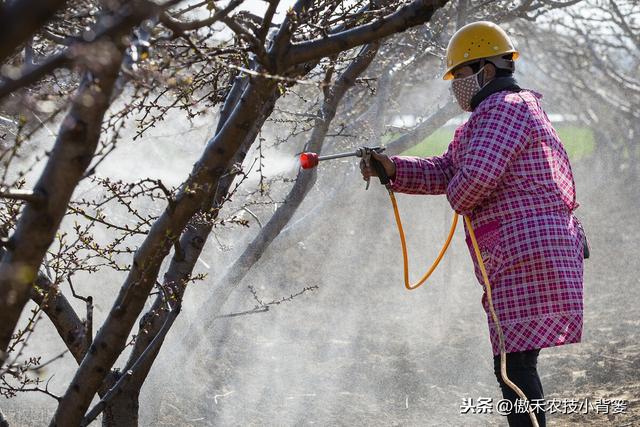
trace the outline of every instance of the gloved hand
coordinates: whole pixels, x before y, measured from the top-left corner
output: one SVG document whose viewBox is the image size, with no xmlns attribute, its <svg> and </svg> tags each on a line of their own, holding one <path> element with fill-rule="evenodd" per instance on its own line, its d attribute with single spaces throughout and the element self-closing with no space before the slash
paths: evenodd
<svg viewBox="0 0 640 427">
<path fill-rule="evenodd" d="M 382 164 L 389 178 L 393 180 L 395 178 L 396 168 L 395 163 L 386 155 L 373 152 L 371 156 Z M 370 177 L 376 177 L 377 175 L 373 167 L 366 165 L 363 158 L 360 163 L 360 169 L 364 180 L 366 181 L 370 179 Z"/>
</svg>

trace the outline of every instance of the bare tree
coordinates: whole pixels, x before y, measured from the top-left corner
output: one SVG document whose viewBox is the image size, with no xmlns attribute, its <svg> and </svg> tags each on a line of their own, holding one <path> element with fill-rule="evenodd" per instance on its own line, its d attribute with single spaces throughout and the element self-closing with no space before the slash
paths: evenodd
<svg viewBox="0 0 640 427">
<path fill-rule="evenodd" d="M 134 350 L 125 375 L 109 379 L 109 370 L 126 345 L 129 332 L 155 284 L 163 260 L 174 247 L 174 261 L 185 261 L 180 236 L 187 225 L 199 215 L 204 223 L 214 221 L 227 192 L 221 184 L 234 170 L 233 162 L 242 160 L 241 149 L 250 147 L 279 92 L 307 75 L 318 61 L 427 21 L 446 1 L 416 1 L 404 5 L 391 3 L 371 9 L 363 4 L 347 7 L 328 3 L 298 2 L 269 39 L 269 29 L 278 2 L 273 2 L 257 25 L 243 12 L 227 18 L 232 8 L 214 11 L 211 18 L 197 21 L 179 20 L 185 9 L 169 12 L 167 3 L 159 10 L 154 4 L 141 2 L 125 7 L 102 7 L 91 37 L 75 42 L 73 31 L 65 35 L 35 25 L 31 34 L 37 30 L 51 56 L 34 65 L 30 59 L 25 69 L 5 81 L 4 94 L 39 81 L 62 68 L 85 61 L 86 72 L 79 81 L 76 95 L 64 120 L 46 167 L 33 191 L 21 190 L 22 181 L 5 182 L 4 198 L 13 202 L 7 213 L 5 251 L 1 264 L 2 320 L 3 349 L 12 348 L 12 334 L 43 260 L 53 242 L 58 248 L 58 257 L 53 258 L 56 273 L 48 283 L 43 276 L 41 290 L 49 286 L 49 292 L 37 292 L 33 295 L 46 312 L 50 306 L 67 307 L 57 288 L 65 272 L 70 284 L 71 274 L 93 268 L 79 263 L 77 258 L 65 263 L 61 253 L 70 252 L 82 243 L 88 260 L 100 260 L 112 269 L 130 271 L 109 316 L 93 340 L 88 318 L 80 333 L 77 316 L 50 316 L 58 328 L 74 328 L 82 337 L 82 345 L 71 339 L 67 341 L 81 364 L 65 395 L 59 398 L 59 405 L 52 425 L 73 425 L 89 422 L 114 399 L 133 384 L 141 384 L 134 374 L 143 379 L 167 331 L 179 310 L 179 289 L 173 289 L 159 300 L 156 309 L 162 307 L 171 313 L 149 341 L 140 340 L 140 347 Z M 227 92 L 232 101 L 216 132 L 189 177 L 179 189 L 168 189 L 159 181 L 148 180 L 126 187 L 118 182 L 91 177 L 97 166 L 111 151 L 115 143 L 99 139 L 104 116 L 114 95 L 120 92 L 117 82 L 122 72 L 136 68 L 135 57 L 144 56 L 144 38 L 135 33 L 136 43 L 125 44 L 125 36 L 145 18 L 159 14 L 160 22 L 172 32 L 158 39 L 158 49 L 176 53 L 177 63 L 185 58 L 184 52 L 194 52 L 201 62 L 191 79 L 189 93 L 179 88 L 182 106 L 192 115 L 198 80 L 211 84 L 210 75 L 228 65 L 249 77 L 237 79 Z M 100 202 L 70 201 L 73 191 L 82 179 L 92 179 L 140 219 L 135 227 L 121 226 L 110 222 L 101 212 Z M 237 47 L 212 47 L 200 30 L 220 19 L 235 33 Z M 159 217 L 142 216 L 131 206 L 137 192 L 168 203 Z M 77 227 L 75 243 L 55 234 L 67 211 L 91 220 L 89 225 Z M 104 248 L 92 241 L 91 230 L 97 224 L 118 230 L 123 236 Z M 130 265 L 119 264 L 119 256 L 134 252 L 126 248 L 117 253 L 124 239 L 136 235 L 145 236 Z M 143 84 L 136 88 L 140 105 L 149 111 L 143 131 L 161 119 L 161 113 L 155 116 L 144 103 L 154 95 Z M 114 141 L 128 110 L 106 118 Z M 240 58 L 248 52 L 251 58 L 248 66 L 221 62 L 214 56 L 228 54 Z M 91 398 L 101 389 L 102 401 L 85 417 Z M 4 152 L 13 159 L 23 135 Z M 225 98 L 217 90 L 206 95 L 216 101 Z M 63 49 L 63 53 L 56 53 L 57 46 L 77 46 Z M 151 75 L 151 81 L 164 78 Z M 178 283 L 169 276 L 168 283 Z"/>
</svg>

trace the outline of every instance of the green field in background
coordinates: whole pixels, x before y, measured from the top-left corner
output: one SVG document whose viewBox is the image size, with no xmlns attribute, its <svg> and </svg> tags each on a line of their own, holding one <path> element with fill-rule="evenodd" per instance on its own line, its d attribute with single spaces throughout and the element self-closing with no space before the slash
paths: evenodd
<svg viewBox="0 0 640 427">
<path fill-rule="evenodd" d="M 593 133 L 590 128 L 570 125 L 557 125 L 556 129 L 571 160 L 574 161 L 590 156 L 593 152 L 595 143 Z M 454 128 L 441 128 L 423 141 L 402 154 L 407 155 L 424 157 L 438 155 L 444 153 L 453 136 Z"/>
</svg>

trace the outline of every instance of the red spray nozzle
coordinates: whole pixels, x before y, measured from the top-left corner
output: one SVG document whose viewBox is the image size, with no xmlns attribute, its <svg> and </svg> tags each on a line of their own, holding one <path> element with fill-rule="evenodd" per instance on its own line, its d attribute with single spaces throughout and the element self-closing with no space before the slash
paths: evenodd
<svg viewBox="0 0 640 427">
<path fill-rule="evenodd" d="M 361 147 L 352 152 L 349 152 L 320 156 L 316 153 L 310 152 L 305 152 L 300 154 L 300 161 L 302 169 L 309 169 L 317 166 L 320 161 L 341 158 L 354 156 L 363 158 L 364 157 L 369 158 L 372 152 L 380 153 L 384 151 L 384 147 Z"/>
<path fill-rule="evenodd" d="M 319 158 L 318 154 L 310 152 L 305 152 L 300 155 L 300 163 L 302 168 L 305 169 L 309 169 L 313 168 L 317 166 L 319 162 Z"/>
</svg>

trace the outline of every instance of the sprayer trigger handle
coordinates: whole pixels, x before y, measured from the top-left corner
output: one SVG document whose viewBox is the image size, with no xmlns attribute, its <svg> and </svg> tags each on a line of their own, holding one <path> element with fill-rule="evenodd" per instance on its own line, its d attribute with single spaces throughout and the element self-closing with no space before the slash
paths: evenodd
<svg viewBox="0 0 640 427">
<path fill-rule="evenodd" d="M 386 186 L 390 181 L 389 176 L 388 176 L 384 167 L 381 163 L 372 156 L 370 159 L 371 164 L 375 170 L 380 180 L 381 184 Z"/>
<path fill-rule="evenodd" d="M 371 160 L 372 160 L 370 152 L 365 148 L 362 148 L 360 152 L 360 156 L 361 156 L 364 163 L 367 168 L 371 167 Z M 368 180 L 367 178 L 365 190 L 368 190 L 370 185 L 370 177 Z"/>
</svg>

